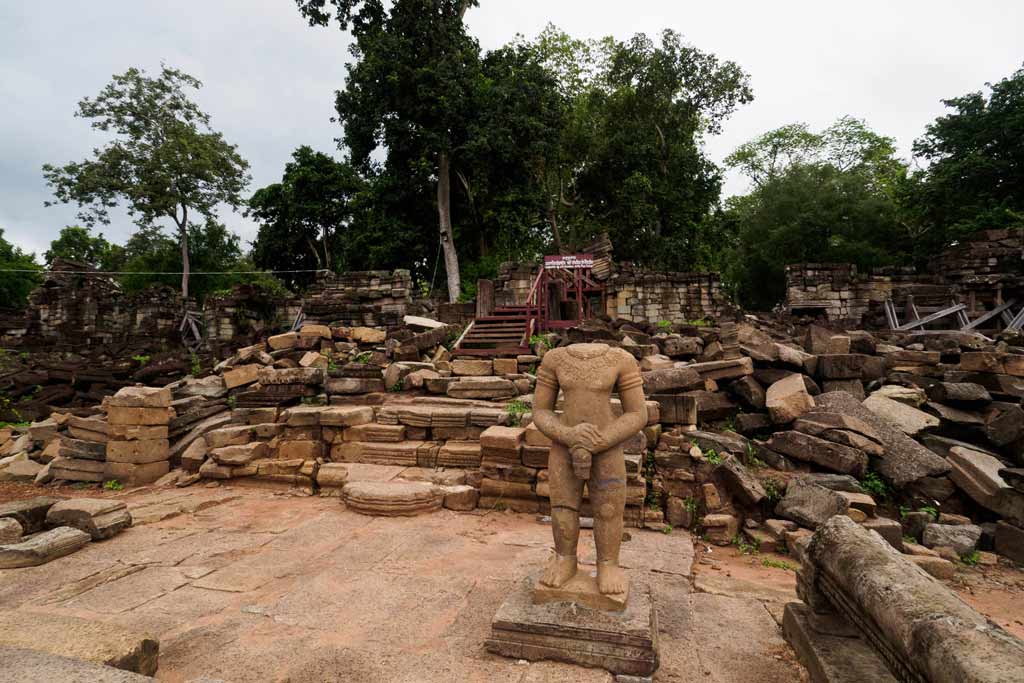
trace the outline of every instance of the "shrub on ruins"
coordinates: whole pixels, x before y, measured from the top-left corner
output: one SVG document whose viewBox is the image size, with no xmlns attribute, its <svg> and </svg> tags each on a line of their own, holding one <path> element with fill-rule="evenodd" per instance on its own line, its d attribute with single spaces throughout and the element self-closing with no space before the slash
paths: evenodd
<svg viewBox="0 0 1024 683">
<path fill-rule="evenodd" d="M 58 237 L 51 242 L 50 247 L 44 254 L 45 262 L 49 266 L 57 259 L 84 262 L 102 271 L 119 271 L 124 266 L 125 250 L 119 245 L 108 242 L 101 233 L 94 237 L 89 227 L 75 226 L 68 226 L 62 229 Z"/>
<path fill-rule="evenodd" d="M 153 228 L 168 220 L 176 228 L 180 258 L 170 270 L 182 272 L 181 289 L 185 298 L 189 298 L 190 242 L 198 215 L 204 223 L 216 222 L 217 207 L 223 203 L 237 209 L 249 180 L 248 164 L 224 138 L 210 127 L 210 117 L 190 99 L 187 90 L 200 88 L 202 82 L 183 72 L 163 65 L 160 75 L 151 77 L 136 67 L 116 76 L 96 97 L 80 100 L 76 115 L 91 120 L 93 129 L 110 136 L 106 144 L 95 150 L 92 158 L 62 166 L 43 165 L 44 176 L 54 192 L 55 202 L 79 204 L 79 219 L 89 226 L 109 223 L 109 210 L 121 204 L 142 228 Z"/>
<path fill-rule="evenodd" d="M 0 227 L 0 308 L 18 308 L 24 305 L 27 301 L 29 293 L 41 282 L 41 277 L 33 271 L 41 270 L 40 266 L 36 263 L 34 254 L 24 251 L 6 240 L 3 236 L 4 231 Z"/>
<path fill-rule="evenodd" d="M 981 229 L 1022 226 L 1024 222 L 1024 112 L 1024 68 L 994 84 L 987 84 L 988 93 L 979 91 L 942 101 L 951 111 L 928 125 L 925 134 L 914 143 L 914 154 L 924 162 L 925 168 L 915 173 L 905 196 L 907 219 L 919 232 L 918 256 L 924 258 Z"/>
</svg>

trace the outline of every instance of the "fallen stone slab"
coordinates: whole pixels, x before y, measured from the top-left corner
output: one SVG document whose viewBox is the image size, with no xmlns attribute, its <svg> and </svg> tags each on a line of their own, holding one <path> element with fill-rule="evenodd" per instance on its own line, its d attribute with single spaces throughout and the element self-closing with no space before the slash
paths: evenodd
<svg viewBox="0 0 1024 683">
<path fill-rule="evenodd" d="M 161 388 L 143 387 L 124 387 L 112 396 L 106 398 L 104 403 L 108 406 L 139 408 L 165 408 L 170 407 L 172 399 L 171 389 L 166 387 Z"/>
<path fill-rule="evenodd" d="M 815 406 L 814 400 L 807 391 L 801 375 L 795 374 L 784 378 L 772 384 L 767 391 L 765 405 L 773 421 L 777 424 L 786 424 L 795 420 Z"/>
<path fill-rule="evenodd" d="M 928 396 L 932 401 L 963 407 L 975 407 L 986 404 L 993 399 L 987 389 L 979 384 L 969 383 L 935 382 L 926 389 Z"/>
<path fill-rule="evenodd" d="M 496 377 L 463 377 L 447 385 L 447 393 L 448 397 L 467 399 L 511 398 L 520 395 L 514 383 L 507 379 Z"/>
<path fill-rule="evenodd" d="M 19 543 L 0 546 L 0 569 L 4 569 L 37 566 L 74 552 L 88 543 L 91 539 L 88 533 L 69 527 L 59 527 L 38 534 Z"/>
<path fill-rule="evenodd" d="M 973 524 L 965 525 L 954 525 L 930 523 L 925 528 L 923 535 L 923 543 L 927 548 L 946 547 L 952 547 L 958 556 L 962 556 L 975 550 L 982 534 L 982 528 Z"/>
<path fill-rule="evenodd" d="M 429 483 L 397 481 L 381 482 L 357 481 L 348 483 L 343 487 L 342 498 L 349 510 L 362 514 L 373 516 L 413 516 L 433 512 L 441 508 L 443 503 L 443 490 Z"/>
<path fill-rule="evenodd" d="M 156 673 L 158 666 L 159 643 L 156 639 L 117 625 L 58 614 L 17 610 L 0 612 L 0 646 L 20 648 L 107 666 L 145 676 L 151 676 Z M 45 680 L 37 678 L 29 680 Z"/>
<path fill-rule="evenodd" d="M 1004 556 L 1019 564 L 1024 564 L 1024 529 L 1000 520 L 996 525 L 994 540 L 995 551 Z"/>
<path fill-rule="evenodd" d="M 852 396 L 843 392 L 831 392 L 815 397 L 816 409 L 834 413 L 840 413 L 862 420 L 874 429 L 885 449 L 885 454 L 875 466 L 878 472 L 898 488 L 903 487 L 923 477 L 934 477 L 946 474 L 951 469 L 947 461 L 915 441 L 887 420 L 880 417 L 868 409 Z"/>
<path fill-rule="evenodd" d="M 892 424 L 909 436 L 914 436 L 926 431 L 936 429 L 940 424 L 940 419 L 906 404 L 881 395 L 876 392 L 863 401 L 863 405 L 874 414 Z"/>
<path fill-rule="evenodd" d="M 0 504 L 0 519 L 9 518 L 16 520 L 22 527 L 24 533 L 29 534 L 35 533 L 44 529 L 48 510 L 61 499 L 46 496 L 38 496 L 28 499 L 18 500 Z"/>
<path fill-rule="evenodd" d="M 691 389 L 704 386 L 704 381 L 700 374 L 689 366 L 680 366 L 669 368 L 665 368 L 642 373 L 645 393 L 649 395 Z"/>
<path fill-rule="evenodd" d="M 20 523 L 15 519 L 8 517 L 0 518 L 0 544 L 10 544 L 20 542 L 23 535 L 23 529 Z"/>
<path fill-rule="evenodd" d="M 58 502 L 49 509 L 46 519 L 47 525 L 52 527 L 63 526 L 75 528 L 90 534 L 93 541 L 105 540 L 112 537 L 132 524 L 132 517 L 123 500 L 78 498 Z"/>
<path fill-rule="evenodd" d="M 988 454 L 957 446 L 950 449 L 948 459 L 951 466 L 950 479 L 971 498 L 980 505 L 1004 517 L 1024 524 L 1024 494 L 1010 486 L 999 474 L 1004 467 L 1001 461 Z"/>
<path fill-rule="evenodd" d="M 897 679 L 892 674 L 879 654 L 849 621 L 839 615 L 819 615 L 802 603 L 790 602 L 784 607 L 782 628 L 784 636 L 795 652 L 798 659 L 809 672 L 813 683 L 896 683 Z"/>
<path fill-rule="evenodd" d="M 115 668 L 78 659 L 27 649 L 0 645 L 0 683 L 19 683 L 33 681 L 76 683 L 152 683 L 153 678 Z"/>
<path fill-rule="evenodd" d="M 843 516 L 835 516 L 819 528 L 810 542 L 801 571 L 802 591 L 810 585 L 811 601 L 827 600 L 849 619 L 868 631 L 867 636 L 881 651 L 901 680 L 919 680 L 943 683 L 969 681 L 988 682 L 1024 680 L 1024 642 L 1004 630 L 967 605 L 952 591 L 933 579 L 880 538 Z"/>
<path fill-rule="evenodd" d="M 785 495 L 776 507 L 775 514 L 779 516 L 796 522 L 802 526 L 815 529 L 834 516 L 846 514 L 849 504 L 845 497 L 835 491 L 798 478 L 789 482 Z"/>
<path fill-rule="evenodd" d="M 835 472 L 852 475 L 859 478 L 865 473 L 868 465 L 868 456 L 863 451 L 803 433 L 791 430 L 792 431 L 776 432 L 766 443 L 766 448 L 804 462 L 810 462 Z"/>
</svg>

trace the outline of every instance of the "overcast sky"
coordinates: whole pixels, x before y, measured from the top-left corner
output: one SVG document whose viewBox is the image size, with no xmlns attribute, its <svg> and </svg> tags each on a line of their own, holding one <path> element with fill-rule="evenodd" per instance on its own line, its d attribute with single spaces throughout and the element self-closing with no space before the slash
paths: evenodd
<svg viewBox="0 0 1024 683">
<path fill-rule="evenodd" d="M 343 85 L 348 37 L 336 29 L 313 29 L 306 26 L 291 0 L 110 0 L 41 2 L 0 0 L 0 225 L 9 241 L 41 254 L 63 226 L 76 223 L 74 207 L 43 207 L 49 195 L 40 166 L 82 159 L 104 140 L 73 114 L 79 98 L 95 95 L 113 75 L 134 65 L 156 73 L 162 61 L 191 73 L 205 83 L 197 101 L 212 117 L 212 122 L 252 165 L 253 189 L 278 180 L 292 151 L 302 143 L 335 154 L 339 125 L 331 123 L 334 91 Z M 940 100 L 975 90 L 1011 74 L 1024 62 L 1024 3 L 1016 0 L 912 0 L 690 2 L 680 0 L 484 0 L 466 18 L 484 49 L 499 47 L 519 33 L 534 36 L 550 21 L 576 37 L 626 36 L 672 28 L 697 47 L 738 63 L 750 74 L 756 101 L 738 111 L 706 146 L 717 163 L 741 143 L 765 131 L 790 122 L 803 121 L 818 130 L 845 113 L 866 119 L 876 131 L 894 137 L 907 158 L 912 141 L 943 109 Z M 221 218 L 247 241 L 255 237 L 256 227 L 242 216 L 224 213 Z M 123 242 L 133 229 L 126 217 L 119 216 L 104 230 L 108 238 Z M 742 177 L 728 177 L 726 194 L 743 193 L 747 187 Z"/>
</svg>

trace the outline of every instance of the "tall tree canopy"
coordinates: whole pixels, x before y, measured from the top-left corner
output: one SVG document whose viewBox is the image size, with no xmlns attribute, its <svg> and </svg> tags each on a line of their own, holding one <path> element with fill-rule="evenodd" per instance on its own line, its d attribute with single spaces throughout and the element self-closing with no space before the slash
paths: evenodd
<svg viewBox="0 0 1024 683">
<path fill-rule="evenodd" d="M 59 167 L 48 164 L 42 168 L 58 202 L 79 204 L 79 218 L 88 226 L 109 222 L 109 210 L 122 203 L 141 227 L 151 227 L 168 218 L 177 229 L 182 272 L 181 287 L 184 298 L 189 298 L 190 239 L 208 223 L 216 221 L 218 204 L 226 204 L 236 209 L 242 202 L 242 194 L 249 181 L 248 164 L 222 136 L 210 127 L 210 117 L 191 100 L 185 90 L 201 88 L 201 82 L 181 71 L 164 66 L 159 76 L 151 77 L 135 67 L 114 78 L 96 97 L 80 100 L 76 116 L 92 120 L 92 128 L 114 136 L 89 159 Z M 198 214 L 204 222 L 195 222 L 190 214 Z"/>
<path fill-rule="evenodd" d="M 448 282 L 449 300 L 456 301 L 461 293 L 457 233 L 453 226 L 451 202 L 452 165 L 465 142 L 473 88 L 479 69 L 479 45 L 467 32 L 462 18 L 476 0 L 395 0 L 387 5 L 381 0 L 296 0 L 300 11 L 312 25 L 326 26 L 333 22 L 344 31 L 350 28 L 355 39 L 351 49 L 355 61 L 349 65 L 345 90 L 337 92 L 336 107 L 344 129 L 344 139 L 356 163 L 369 171 L 373 153 L 383 146 L 387 150 L 389 170 L 404 178 L 428 175 L 435 179 L 439 230 Z"/>
<path fill-rule="evenodd" d="M 124 249 L 118 245 L 108 242 L 101 233 L 94 237 L 88 227 L 68 226 L 62 229 L 58 237 L 52 241 L 50 247 L 45 253 L 45 262 L 49 266 L 58 258 L 85 262 L 96 268 L 106 271 L 118 271 L 124 264 Z"/>
<path fill-rule="evenodd" d="M 915 174 L 913 187 L 906 198 L 914 219 L 919 223 L 926 251 L 935 251 L 979 229 L 1024 225 L 1024 68 L 989 87 L 990 93 L 975 92 L 943 101 L 953 111 L 929 124 L 924 135 L 914 143 L 914 152 L 927 165 Z"/>
</svg>

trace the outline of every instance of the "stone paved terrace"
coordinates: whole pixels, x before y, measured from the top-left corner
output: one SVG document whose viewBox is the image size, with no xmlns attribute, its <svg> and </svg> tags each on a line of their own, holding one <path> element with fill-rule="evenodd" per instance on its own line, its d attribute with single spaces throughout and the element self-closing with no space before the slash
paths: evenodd
<svg viewBox="0 0 1024 683">
<path fill-rule="evenodd" d="M 472 513 L 441 512 L 416 518 L 370 518 L 346 511 L 337 499 L 292 497 L 263 490 L 224 488 L 139 490 L 125 496 L 137 519 L 136 526 L 115 537 L 38 568 L 0 571 L 0 609 L 47 611 L 99 620 L 149 632 L 160 639 L 159 680 L 179 682 L 304 681 L 612 681 L 606 672 L 553 663 L 525 663 L 490 655 L 482 648 L 493 615 L 515 582 L 541 566 L 550 545 L 550 528 L 529 515 L 479 510 Z M 692 589 L 693 545 L 688 534 L 631 530 L 622 555 L 634 578 L 649 581 L 657 596 L 662 665 L 654 680 L 724 682 L 756 680 L 768 683 L 807 680 L 781 636 L 774 614 L 791 593 L 739 596 L 718 578 Z M 592 541 L 585 532 L 582 560 L 593 563 Z"/>
</svg>

